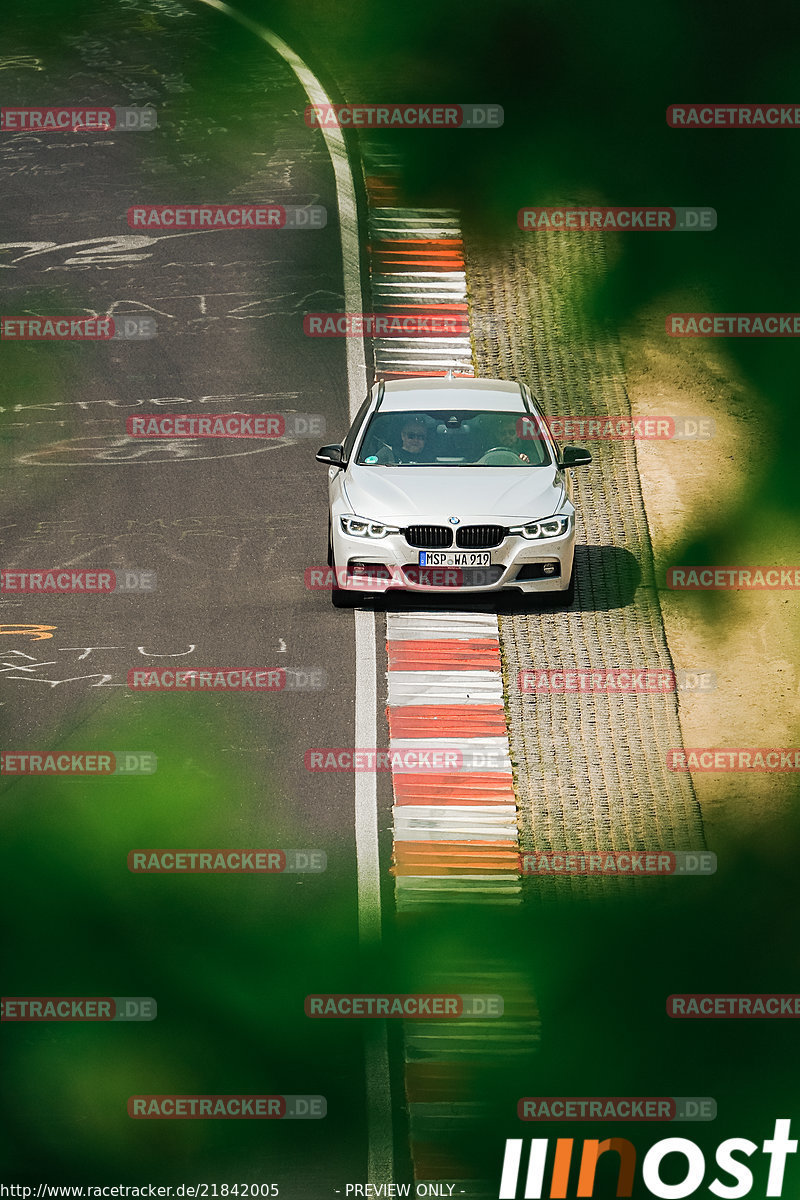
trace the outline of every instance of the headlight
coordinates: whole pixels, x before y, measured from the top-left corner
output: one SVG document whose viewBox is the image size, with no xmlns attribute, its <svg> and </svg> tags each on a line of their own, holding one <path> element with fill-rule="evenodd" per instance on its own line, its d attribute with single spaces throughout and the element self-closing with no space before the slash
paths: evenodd
<svg viewBox="0 0 800 1200">
<path fill-rule="evenodd" d="M 569 530 L 572 516 L 566 515 L 557 515 L 539 521 L 517 526 L 509 529 L 509 533 L 520 535 L 530 540 L 538 540 L 564 536 Z"/>
<path fill-rule="evenodd" d="M 391 526 L 354 515 L 345 515 L 340 517 L 340 524 L 343 532 L 349 536 L 376 539 L 380 539 L 392 534 L 396 534 L 400 532 L 399 528 Z"/>
</svg>

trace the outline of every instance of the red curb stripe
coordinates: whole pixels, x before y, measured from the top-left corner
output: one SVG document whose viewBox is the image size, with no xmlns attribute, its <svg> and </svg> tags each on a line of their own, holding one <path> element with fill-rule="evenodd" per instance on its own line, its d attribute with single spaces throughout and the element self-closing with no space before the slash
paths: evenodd
<svg viewBox="0 0 800 1200">
<path fill-rule="evenodd" d="M 467 305 L 415 305 L 401 304 L 385 304 L 380 306 L 380 316 L 403 317 L 405 313 L 410 317 L 467 317 Z"/>
<path fill-rule="evenodd" d="M 515 804 L 511 772 L 474 773 L 468 772 L 452 772 L 447 774 L 421 774 L 399 773 L 393 776 L 395 799 L 397 805 L 411 804 L 430 805 L 459 805 L 496 803 Z"/>
<path fill-rule="evenodd" d="M 418 788 L 425 787 L 435 790 L 439 796 L 450 796 L 455 803 L 458 795 L 493 795 L 498 796 L 509 791 L 512 776 L 510 771 L 474 772 L 457 772 L 424 773 L 400 772 L 394 775 L 395 784 L 399 786 L 400 791 L 414 791 Z"/>
<path fill-rule="evenodd" d="M 495 859 L 519 866 L 519 852 L 515 850 L 508 850 L 509 838 L 494 838 L 466 844 L 462 841 L 428 841 L 400 842 L 395 847 L 395 858 L 406 861 L 419 860 L 431 861 L 441 859 L 452 863 L 455 858 L 461 858 L 465 862 Z M 516 845 L 516 841 L 512 839 L 511 844 Z"/>
<path fill-rule="evenodd" d="M 456 879 L 462 878 L 479 879 L 483 877 L 497 879 L 518 880 L 519 874 L 511 869 L 491 862 L 476 863 L 465 865 L 443 863 L 438 864 L 418 863 L 398 864 L 390 868 L 390 874 L 397 878 Z"/>
<path fill-rule="evenodd" d="M 418 371 L 386 372 L 381 372 L 380 378 L 386 381 L 391 381 L 396 379 L 415 378 L 444 378 L 449 372 L 444 370 L 430 371 L 423 371 Z M 472 373 L 453 371 L 452 378 L 475 378 Z"/>
<path fill-rule="evenodd" d="M 390 670 L 434 670 L 444 668 L 453 670 L 500 669 L 499 643 L 493 639 L 395 639 L 387 643 Z"/>
<path fill-rule="evenodd" d="M 417 244 L 414 248 L 398 247 L 384 243 L 379 243 L 372 252 L 371 261 L 381 261 L 387 258 L 397 259 L 402 262 L 419 261 L 436 263 L 441 262 L 461 262 L 463 267 L 463 256 L 457 244 L 449 248 L 429 248 L 424 244 Z"/>
<path fill-rule="evenodd" d="M 395 876 L 413 876 L 439 878 L 480 875 L 506 876 L 515 879 L 519 877 L 519 855 L 514 849 L 515 840 L 499 843 L 483 843 L 451 844 L 458 852 L 449 857 L 445 854 L 418 854 L 414 849 L 422 843 L 397 843 L 395 849 L 394 864 L 390 869 Z M 471 849 L 475 849 L 473 854 L 466 853 Z M 483 849 L 490 845 L 492 849 Z"/>
<path fill-rule="evenodd" d="M 397 853 L 399 847 L 404 846 L 412 847 L 421 844 L 414 842 L 397 842 L 395 848 L 395 864 L 389 870 L 395 875 L 426 876 L 430 877 L 467 876 L 483 872 L 505 875 L 516 880 L 519 876 L 518 863 L 518 855 L 514 849 L 516 842 L 514 838 L 495 843 L 485 843 L 477 839 L 458 843 L 461 850 L 474 849 L 479 852 L 484 845 L 489 847 L 482 860 L 478 857 L 470 861 L 456 857 L 450 859 L 443 855 L 439 860 L 406 858 Z M 517 862 L 517 867 L 513 867 L 507 862 L 495 861 L 493 856 L 504 851 Z"/>
<path fill-rule="evenodd" d="M 390 707 L 386 708 L 391 738 L 470 737 L 504 736 L 506 732 L 505 713 L 502 704 L 484 705 L 450 705 L 433 704 Z"/>
<path fill-rule="evenodd" d="M 427 860 L 403 859 L 394 863 L 390 870 L 397 877 L 408 877 L 434 879 L 440 878 L 452 880 L 478 878 L 496 878 L 504 884 L 518 882 L 520 878 L 519 871 L 512 861 L 517 857 L 512 849 L 513 843 L 507 842 L 491 853 L 485 853 L 482 858 L 477 857 L 470 861 L 455 859 Z M 466 848 L 474 845 L 479 850 L 482 843 L 469 843 Z M 505 849 L 506 858 L 500 857 Z"/>
<path fill-rule="evenodd" d="M 387 301 L 380 308 L 381 315 L 401 316 L 405 314 L 416 316 L 463 317 L 467 314 L 467 305 L 413 305 L 403 302 L 391 303 Z"/>
<path fill-rule="evenodd" d="M 398 207 L 399 194 L 399 177 L 395 176 L 378 177 L 374 176 L 365 176 L 365 186 L 370 203 L 382 196 L 388 197 L 382 204 L 378 204 L 377 207 Z"/>
<path fill-rule="evenodd" d="M 458 243 L 453 243 L 451 247 L 445 248 L 431 248 L 429 243 L 417 243 L 416 248 L 410 249 L 395 243 L 378 242 L 372 251 L 372 259 L 397 258 L 403 261 L 412 260 L 439 261 L 460 261 L 463 265 L 463 256 L 457 248 Z"/>
<path fill-rule="evenodd" d="M 514 792 L 509 788 L 504 794 L 490 795 L 483 793 L 474 793 L 470 795 L 449 797 L 444 797 L 440 794 L 421 790 L 416 794 L 411 793 L 408 797 L 395 794 L 395 803 L 398 807 L 413 806 L 439 806 L 478 807 L 489 808 L 493 805 L 508 806 L 514 802 Z"/>
</svg>

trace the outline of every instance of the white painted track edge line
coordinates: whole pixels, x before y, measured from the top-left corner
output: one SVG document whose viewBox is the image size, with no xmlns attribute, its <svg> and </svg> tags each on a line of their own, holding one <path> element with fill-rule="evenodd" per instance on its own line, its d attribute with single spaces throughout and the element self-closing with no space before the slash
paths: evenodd
<svg viewBox="0 0 800 1200">
<path fill-rule="evenodd" d="M 359 936 L 362 943 L 379 943 L 381 936 L 380 883 L 380 868 L 378 848 L 377 779 L 376 772 L 355 772 L 355 832 L 359 882 L 358 887 L 358 908 Z M 376 668 L 377 644 L 375 612 L 357 609 L 355 613 L 356 673 L 355 704 L 355 746 L 377 747 L 377 672 Z"/>
<path fill-rule="evenodd" d="M 367 1033 L 364 1039 L 368 1137 L 367 1176 L 370 1183 L 388 1184 L 394 1176 L 393 1143 L 387 1033 L 385 1022 L 367 1023 Z M 355 831 L 357 867 L 357 892 L 359 939 L 363 942 L 381 938 L 380 868 L 377 811 L 377 781 L 374 775 L 357 773 L 354 783 Z M 322 127 L 322 132 L 333 168 L 340 225 L 345 311 L 362 312 L 358 216 L 355 188 L 342 129 Z M 377 744 L 377 676 L 375 612 L 357 612 L 355 624 L 355 745 Z M 323 86 L 303 60 L 279 36 L 220 0 L 197 0 L 227 16 L 272 47 L 293 71 L 312 105 L 331 104 Z M 346 345 L 349 415 L 352 421 L 366 394 L 367 376 L 365 349 L 362 339 L 347 338 Z M 358 739 L 370 730 L 372 742 Z"/>
</svg>

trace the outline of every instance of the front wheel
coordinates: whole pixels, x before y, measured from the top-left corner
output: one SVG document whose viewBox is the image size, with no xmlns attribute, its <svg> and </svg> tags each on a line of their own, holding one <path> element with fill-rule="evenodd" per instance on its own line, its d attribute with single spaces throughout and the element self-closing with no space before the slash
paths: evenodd
<svg viewBox="0 0 800 1200">
<path fill-rule="evenodd" d="M 353 608 L 358 601 L 359 597 L 358 593 L 339 588 L 334 573 L 334 578 L 332 584 L 331 601 L 334 608 L 341 609 Z"/>
<path fill-rule="evenodd" d="M 329 549 L 328 558 L 332 573 L 331 584 L 331 601 L 334 608 L 343 609 L 354 607 L 360 597 L 358 593 L 340 588 L 338 582 L 337 569 L 333 553 L 332 542 L 329 538 Z"/>
<path fill-rule="evenodd" d="M 573 560 L 572 571 L 569 584 L 566 590 L 562 592 L 550 593 L 550 597 L 555 606 L 560 607 L 570 607 L 573 603 L 575 598 L 576 580 L 576 568 Z"/>
</svg>

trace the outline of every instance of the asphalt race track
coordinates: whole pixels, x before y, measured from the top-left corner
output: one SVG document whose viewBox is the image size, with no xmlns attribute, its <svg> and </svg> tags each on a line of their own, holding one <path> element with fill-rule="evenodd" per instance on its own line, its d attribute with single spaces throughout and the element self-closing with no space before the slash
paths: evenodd
<svg viewBox="0 0 800 1200">
<path fill-rule="evenodd" d="M 670 569 L 771 567 L 796 582 L 796 396 L 785 402 L 796 340 L 673 339 L 667 314 L 678 308 L 757 309 L 800 323 L 772 262 L 792 260 L 789 239 L 754 241 L 747 198 L 777 208 L 795 193 L 773 131 L 690 130 L 663 117 L 682 89 L 732 101 L 732 78 L 763 87 L 734 36 L 712 73 L 707 37 L 673 3 L 655 13 L 517 5 L 409 8 L 324 0 L 14 0 L 0 49 L 0 720 L 0 870 L 4 883 L 0 1199 L 280 1196 L 290 1200 L 406 1195 L 448 1197 L 692 1196 L 675 1165 L 646 1172 L 640 1142 L 686 1137 L 710 1159 L 722 1138 L 785 1139 L 797 1087 L 786 1024 L 760 1020 L 684 1021 L 691 999 L 782 997 L 782 1012 L 713 1012 L 713 1016 L 800 1015 L 790 892 L 796 869 L 797 682 L 792 584 L 672 585 Z M 587 434 L 593 462 L 575 469 L 577 588 L 562 608 L 546 596 L 370 596 L 349 612 L 332 606 L 321 445 L 341 442 L 374 380 L 448 375 L 524 382 L 553 422 L 676 421 L 672 436 Z M 308 103 L 384 103 L 463 102 L 466 124 L 444 131 L 313 129 Z M 622 213 L 621 203 L 662 206 L 681 217 L 670 231 L 526 228 L 519 205 L 555 205 Z M 456 320 L 446 336 L 310 336 L 309 315 L 357 313 Z M 413 753 L 431 744 L 464 753 L 463 769 L 363 769 L 347 760 L 353 750 Z M 269 214 L 262 225 L 203 227 L 157 214 L 213 207 Z M 59 129 L 18 117 L 31 109 L 116 113 L 104 128 L 81 116 Z M 784 41 L 763 67 L 790 100 Z M 753 1197 L 788 1195 L 760 1160 Z M 665 688 L 613 683 L 651 672 L 672 680 Z M 623 1114 L 629 1100 L 663 1106 L 655 1117 Z M 471 125 L 480 109 L 506 115 L 494 128 Z M 630 867 L 649 854 L 670 869 Z"/>
<path fill-rule="evenodd" d="M 300 1125 L 282 1127 L 282 1154 L 245 1168 L 245 1177 L 302 1183 L 304 1173 L 340 1163 L 343 1177 L 359 1177 L 363 1095 L 357 1086 L 362 1036 L 355 1022 L 344 1032 L 339 1071 L 324 1069 L 313 1029 L 280 1049 L 263 1044 L 263 1023 L 281 1025 L 291 992 L 304 997 L 302 969 L 320 956 L 316 918 L 322 906 L 336 913 L 337 952 L 344 962 L 357 946 L 352 775 L 305 772 L 304 754 L 324 729 L 324 745 L 353 745 L 354 712 L 353 617 L 333 612 L 328 592 L 305 587 L 306 568 L 325 563 L 324 478 L 312 457 L 324 429 L 335 440 L 348 428 L 348 402 L 342 342 L 304 338 L 301 315 L 307 306 L 341 307 L 341 261 L 331 165 L 318 138 L 297 119 L 305 98 L 288 67 L 242 34 L 227 51 L 244 55 L 228 105 L 249 113 L 248 131 L 225 129 L 225 113 L 199 129 L 191 109 L 155 133 L 4 137 L 5 184 L 15 193 L 2 244 L 5 312 L 146 314 L 155 318 L 158 336 L 146 342 L 8 346 L 19 376 L 4 370 L 3 560 L 5 568 L 129 568 L 155 573 L 156 590 L 126 595 L 2 597 L 5 747 L 143 750 L 158 756 L 154 778 L 3 781 L 4 807 L 18 851 L 27 857 L 17 903 L 34 918 L 43 872 L 57 869 L 62 900 L 36 923 L 36 959 L 56 973 L 62 991 L 85 951 L 101 992 L 171 996 L 180 1003 L 179 1040 L 208 1021 L 234 1021 L 232 1058 L 260 1076 L 236 1087 L 264 1092 L 263 1069 L 287 1076 L 273 1091 L 326 1094 L 333 1112 L 337 1073 L 346 1103 L 348 1140 L 341 1139 L 341 1118 L 316 1123 L 316 1154 L 290 1150 Z M 35 31 L 15 32 L 14 53 L 34 62 L 38 96 L 78 95 L 100 107 L 137 83 L 147 103 L 202 93 L 209 79 L 175 70 L 188 50 L 227 75 L 214 41 L 221 21 L 213 13 L 182 13 L 161 23 L 111 11 L 99 29 L 74 27 L 55 46 L 40 47 Z M 86 887 L 93 862 L 106 851 L 123 872 L 129 848 L 188 845 L 321 847 L 328 856 L 325 876 L 213 879 L 214 899 L 130 875 L 105 902 Z M 322 230 L 138 234 L 127 226 L 126 211 L 132 204 L 239 199 L 326 207 L 329 221 Z M 126 436 L 126 418 L 136 413 L 234 413 L 308 413 L 320 418 L 310 438 L 144 442 Z M 126 675 L 138 667 L 285 669 L 296 685 L 271 694 L 155 694 L 129 690 Z M 221 1007 L 182 990 L 179 969 L 207 953 L 208 978 Z M 74 1134 L 68 1117 L 49 1115 L 57 1178 L 69 1172 Z M 239 1012 L 232 996 L 256 980 L 266 991 L 258 1012 Z M 3 75 L 6 99 L 23 103 L 31 76 L 23 70 Z M 227 956 L 208 951 L 227 942 L 224 924 L 245 918 Z M 70 1073 L 72 1049 L 53 1062 L 53 1084 Z M 201 1073 L 202 1040 L 183 1068 Z M 154 1092 L 143 1073 L 130 1092 Z M 253 141 L 241 158 L 231 136 Z M 277 956 L 288 940 L 292 972 Z M 137 919 L 142 884 L 152 895 Z M 146 1163 L 146 1153 L 132 1143 L 124 1149 Z"/>
</svg>

